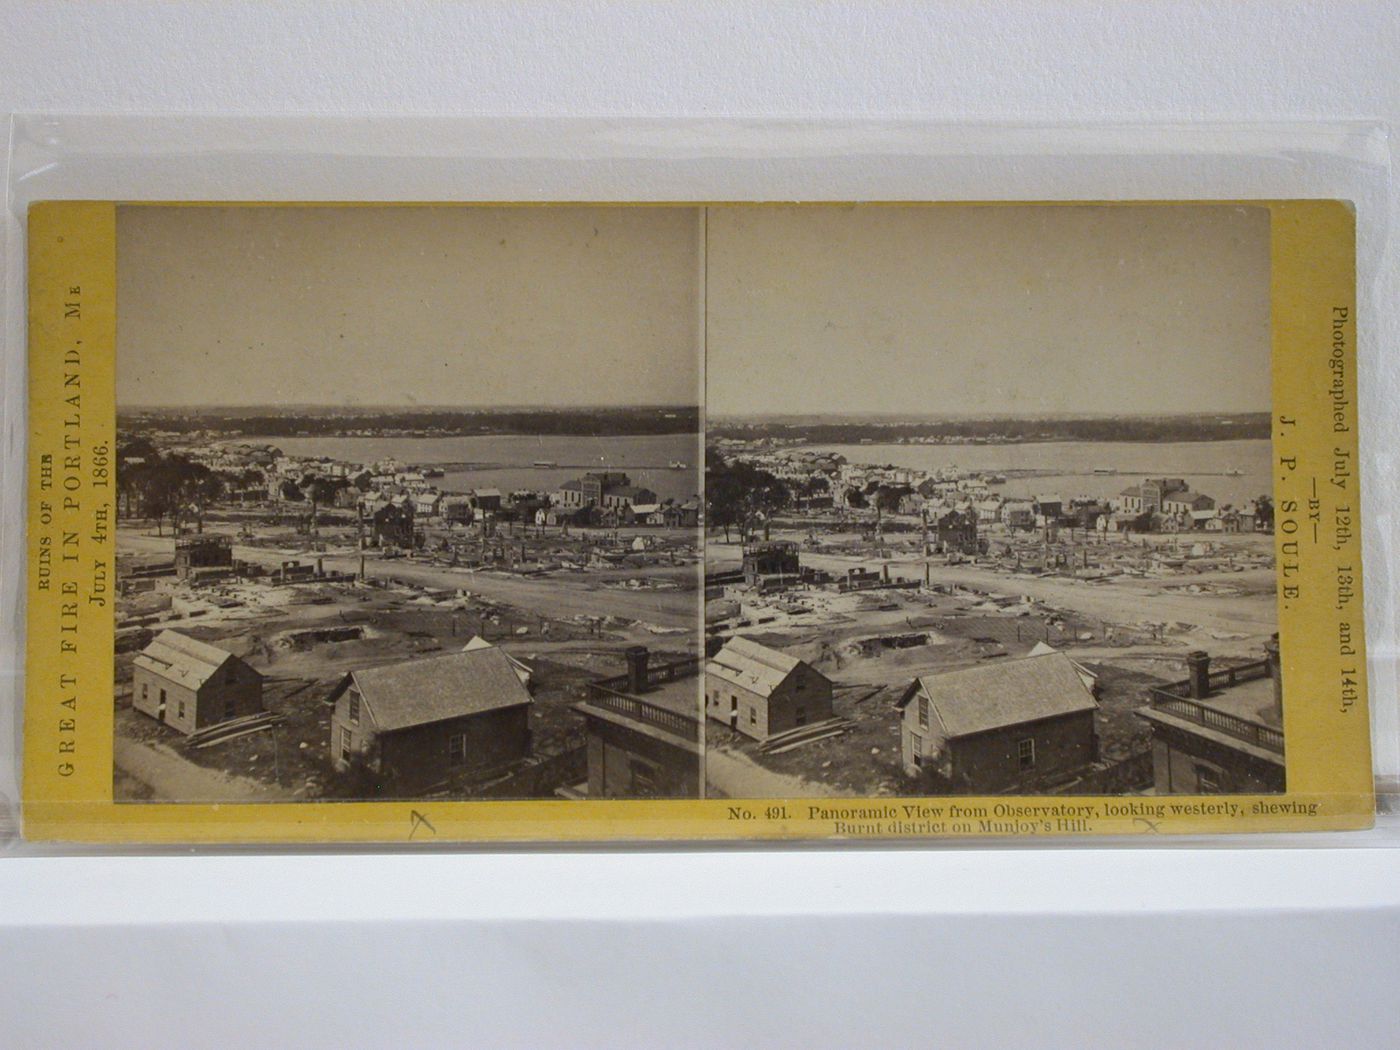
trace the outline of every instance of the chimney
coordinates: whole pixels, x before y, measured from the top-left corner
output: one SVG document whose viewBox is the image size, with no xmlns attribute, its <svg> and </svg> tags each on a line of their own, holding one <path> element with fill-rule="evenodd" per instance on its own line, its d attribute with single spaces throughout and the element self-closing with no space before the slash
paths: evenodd
<svg viewBox="0 0 1400 1050">
<path fill-rule="evenodd" d="M 1209 679 L 1209 670 L 1210 658 L 1207 652 L 1200 650 L 1189 652 L 1186 658 L 1188 670 L 1189 696 L 1194 699 L 1204 699 L 1210 694 Z"/>
<path fill-rule="evenodd" d="M 624 651 L 627 664 L 627 676 L 628 692 L 634 695 L 641 694 L 646 690 L 648 682 L 647 674 L 648 650 L 645 646 L 631 646 Z"/>
<path fill-rule="evenodd" d="M 1274 633 L 1265 644 L 1265 650 L 1268 673 L 1272 681 L 1274 714 L 1281 720 L 1282 714 L 1283 688 L 1279 637 L 1278 633 Z"/>
</svg>

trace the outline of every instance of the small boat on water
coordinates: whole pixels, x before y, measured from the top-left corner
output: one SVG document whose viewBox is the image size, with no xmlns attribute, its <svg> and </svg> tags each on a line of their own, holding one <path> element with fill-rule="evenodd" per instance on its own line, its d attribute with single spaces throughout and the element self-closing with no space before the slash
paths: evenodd
<svg viewBox="0 0 1400 1050">
<path fill-rule="evenodd" d="M 1243 476 L 1244 471 L 1238 468 L 1234 468 L 1226 471 L 1226 476 L 1235 477 Z"/>
<path fill-rule="evenodd" d="M 558 466 L 558 462 L 552 461 L 538 460 L 533 462 L 532 466 L 538 468 L 553 468 Z"/>
<path fill-rule="evenodd" d="M 677 470 L 686 469 L 688 465 L 684 461 L 674 460 L 669 463 L 669 469 Z"/>
<path fill-rule="evenodd" d="M 1116 473 L 1116 472 L 1112 467 L 1097 467 L 1093 469 L 1093 474 L 1098 475 L 1110 475 Z"/>
</svg>

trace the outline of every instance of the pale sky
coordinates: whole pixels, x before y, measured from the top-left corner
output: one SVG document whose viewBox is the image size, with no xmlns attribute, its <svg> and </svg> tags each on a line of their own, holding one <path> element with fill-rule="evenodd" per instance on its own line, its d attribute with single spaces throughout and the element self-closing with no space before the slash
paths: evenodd
<svg viewBox="0 0 1400 1050">
<path fill-rule="evenodd" d="M 122 207 L 118 209 L 118 403 L 123 406 L 296 404 L 437 406 L 697 404 L 700 395 L 699 222 L 697 209 L 573 207 Z"/>
<path fill-rule="evenodd" d="M 712 416 L 838 413 L 1151 413 L 1268 411 L 1270 404 L 1270 217 L 1264 207 L 1190 206 L 949 207 L 780 207 L 711 209 L 707 222 L 707 410 Z"/>
</svg>

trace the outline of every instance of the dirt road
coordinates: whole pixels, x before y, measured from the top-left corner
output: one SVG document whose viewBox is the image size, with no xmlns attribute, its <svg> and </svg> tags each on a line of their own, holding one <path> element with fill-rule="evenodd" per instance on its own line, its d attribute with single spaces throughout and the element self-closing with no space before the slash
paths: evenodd
<svg viewBox="0 0 1400 1050">
<path fill-rule="evenodd" d="M 383 560 L 368 556 L 365 561 L 365 575 L 376 579 L 391 578 L 423 586 L 450 589 L 463 588 L 485 597 L 555 618 L 614 615 L 663 626 L 698 629 L 700 595 L 695 591 L 631 589 L 598 586 L 595 580 L 558 575 L 543 578 L 510 576 L 493 572 L 450 568 L 401 559 Z M 119 548 L 122 552 L 161 553 L 170 551 L 171 539 L 120 531 Z M 263 566 L 278 567 L 288 556 L 280 552 L 235 545 L 234 557 Z M 307 562 L 320 557 L 327 572 L 358 572 L 359 555 L 301 555 Z"/>
<path fill-rule="evenodd" d="M 158 744 L 148 744 L 117 737 L 113 742 L 115 764 L 118 769 L 151 789 L 153 801 L 201 802 L 208 803 L 237 802 L 270 802 L 295 800 L 292 793 L 234 774 L 221 772 L 196 765 Z"/>
<path fill-rule="evenodd" d="M 835 793 L 828 787 L 794 776 L 765 769 L 744 755 L 710 748 L 706 754 L 706 782 L 731 799 L 757 799 L 827 797 Z"/>
<path fill-rule="evenodd" d="M 1091 584 L 1060 577 L 1038 577 L 1005 573 L 982 567 L 934 565 L 931 574 L 935 582 L 959 584 L 998 594 L 1025 595 L 1056 607 L 1115 624 L 1177 621 L 1228 632 L 1264 636 L 1277 630 L 1277 604 L 1271 589 L 1263 593 L 1232 595 L 1178 593 L 1166 590 L 1166 586 L 1185 586 L 1198 580 L 1189 576 L 1160 581 L 1131 579 Z M 888 564 L 892 578 L 923 579 L 923 559 L 914 555 L 883 560 L 802 552 L 802 563 L 839 573 L 856 566 L 874 568 Z M 1256 588 L 1272 581 L 1266 569 L 1236 574 L 1225 574 L 1222 580 Z M 732 560 L 731 552 L 721 546 L 716 560 L 713 546 L 706 555 L 719 562 Z"/>
</svg>

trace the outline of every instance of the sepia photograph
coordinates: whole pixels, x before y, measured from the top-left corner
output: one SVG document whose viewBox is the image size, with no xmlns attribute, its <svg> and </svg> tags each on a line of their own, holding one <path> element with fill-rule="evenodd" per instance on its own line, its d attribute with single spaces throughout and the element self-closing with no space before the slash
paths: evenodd
<svg viewBox="0 0 1400 1050">
<path fill-rule="evenodd" d="M 117 802 L 255 802 L 402 799 L 697 797 L 701 796 L 701 211 L 692 207 L 120 206 L 117 212 L 118 585 L 113 785 Z"/>
<path fill-rule="evenodd" d="M 707 218 L 705 620 L 706 772 L 710 796 L 735 798 L 1282 793 L 1285 785 L 1271 462 L 1270 214 L 1265 207 L 1191 206 L 826 206 L 711 209 Z"/>
</svg>

